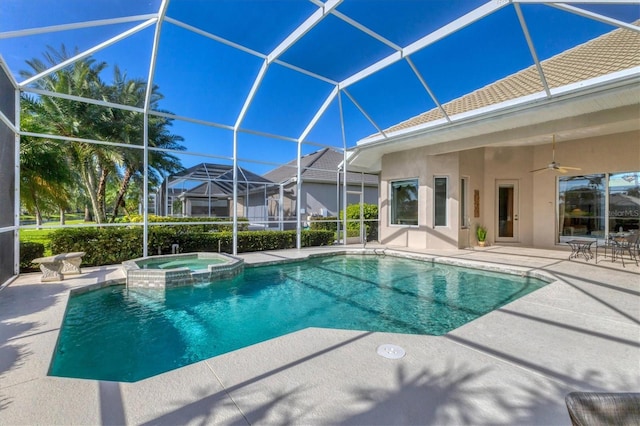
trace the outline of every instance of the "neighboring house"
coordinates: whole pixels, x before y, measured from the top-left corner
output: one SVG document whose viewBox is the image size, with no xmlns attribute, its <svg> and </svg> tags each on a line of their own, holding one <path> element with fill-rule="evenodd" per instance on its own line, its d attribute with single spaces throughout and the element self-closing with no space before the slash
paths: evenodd
<svg viewBox="0 0 640 426">
<path fill-rule="evenodd" d="M 226 165 L 203 163 L 177 174 L 167 177 L 164 181 L 157 195 L 158 204 L 157 209 L 159 215 L 165 215 L 191 217 L 233 217 L 233 167 Z M 268 221 L 266 203 L 269 194 L 279 192 L 279 186 L 268 180 L 252 172 L 238 167 L 237 212 L 238 217 L 245 217 L 250 221 Z"/>
<path fill-rule="evenodd" d="M 337 216 L 343 205 L 343 174 L 338 172 L 344 159 L 343 154 L 330 148 L 324 148 L 300 158 L 302 186 L 301 193 L 301 215 L 305 219 L 311 216 L 325 217 L 330 216 Z M 269 216 L 278 218 L 280 207 L 279 199 L 282 199 L 282 213 L 284 220 L 295 219 L 297 192 L 297 160 L 294 160 L 263 175 L 268 180 L 282 185 L 282 194 L 275 194 L 270 197 L 269 208 Z M 378 200 L 378 176 L 359 172 L 347 172 L 347 204 L 362 203 L 377 204 Z"/>
<path fill-rule="evenodd" d="M 350 152 L 349 169 L 380 174 L 380 240 L 383 244 L 421 248 L 462 248 L 475 245 L 477 224 L 488 227 L 488 242 L 543 248 L 552 248 L 573 238 L 602 238 L 609 232 L 638 230 L 640 217 L 640 33 L 623 27 L 540 62 L 542 74 L 535 65 L 401 123 L 360 141 Z M 557 168 L 553 161 L 570 168 Z"/>
</svg>

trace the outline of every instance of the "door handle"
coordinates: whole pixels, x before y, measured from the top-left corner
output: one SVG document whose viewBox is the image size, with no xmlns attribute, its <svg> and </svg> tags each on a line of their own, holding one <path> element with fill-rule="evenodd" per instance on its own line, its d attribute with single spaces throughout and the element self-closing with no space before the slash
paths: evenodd
<svg viewBox="0 0 640 426">
<path fill-rule="evenodd" d="M 514 215 L 514 221 L 517 221 L 518 219 L 518 215 L 516 215 L 518 214 Z"/>
</svg>

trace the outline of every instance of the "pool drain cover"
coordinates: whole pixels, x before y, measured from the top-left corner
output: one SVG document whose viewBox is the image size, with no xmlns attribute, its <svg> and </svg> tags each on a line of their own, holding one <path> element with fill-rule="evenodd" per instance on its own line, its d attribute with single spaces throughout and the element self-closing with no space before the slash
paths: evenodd
<svg viewBox="0 0 640 426">
<path fill-rule="evenodd" d="M 399 346 L 391 344 L 383 344 L 377 348 L 377 354 L 383 357 L 390 359 L 399 359 L 405 356 L 405 350 Z"/>
</svg>

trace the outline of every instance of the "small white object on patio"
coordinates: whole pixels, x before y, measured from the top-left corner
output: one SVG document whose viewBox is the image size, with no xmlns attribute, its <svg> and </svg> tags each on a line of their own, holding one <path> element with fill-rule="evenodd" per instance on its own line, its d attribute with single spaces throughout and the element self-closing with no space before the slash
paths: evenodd
<svg viewBox="0 0 640 426">
<path fill-rule="evenodd" d="M 377 349 L 377 354 L 383 357 L 390 359 L 399 359 L 404 357 L 406 353 L 402 347 L 396 345 L 390 344 L 382 344 Z"/>
</svg>

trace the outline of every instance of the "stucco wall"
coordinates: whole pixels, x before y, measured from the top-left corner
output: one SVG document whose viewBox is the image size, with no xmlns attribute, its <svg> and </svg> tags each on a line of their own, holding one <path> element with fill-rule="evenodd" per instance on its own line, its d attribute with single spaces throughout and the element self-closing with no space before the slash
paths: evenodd
<svg viewBox="0 0 640 426">
<path fill-rule="evenodd" d="M 518 198 L 515 212 L 518 216 L 518 234 L 512 241 L 499 241 L 500 244 L 511 244 L 544 248 L 557 248 L 556 240 L 557 226 L 556 197 L 558 172 L 544 171 L 535 174 L 530 171 L 545 166 L 551 161 L 552 149 L 550 143 L 542 145 L 507 147 L 487 147 L 447 154 L 429 155 L 426 148 L 416 149 L 383 155 L 380 191 L 380 239 L 383 244 L 421 248 L 460 248 L 476 245 L 475 228 L 479 223 L 488 227 L 488 243 L 496 244 L 497 214 L 497 183 L 503 181 L 514 181 L 518 188 Z M 582 170 L 567 173 L 577 175 L 597 173 L 640 171 L 640 132 L 635 131 L 605 136 L 563 142 L 559 140 L 556 146 L 556 161 L 562 165 L 580 167 Z M 389 225 L 389 185 L 391 181 L 419 178 L 419 226 Z M 449 223 L 447 227 L 433 228 L 433 176 L 447 176 L 449 180 Z M 471 221 L 469 229 L 461 229 L 459 221 L 459 184 L 461 176 L 469 178 L 468 208 Z M 480 217 L 474 217 L 474 190 L 479 190 Z"/>
<path fill-rule="evenodd" d="M 572 141 L 557 143 L 556 148 L 556 161 L 562 165 L 579 167 L 583 170 L 568 173 L 567 175 L 581 175 L 586 174 L 640 171 L 640 132 L 636 131 Z M 557 173 L 543 172 L 532 175 L 533 186 L 532 209 L 534 220 L 532 224 L 532 243 L 535 247 L 550 248 L 556 246 L 557 223 L 556 199 Z M 533 165 L 537 168 L 542 167 L 549 162 L 551 155 L 551 144 L 535 146 L 533 154 Z"/>
<path fill-rule="evenodd" d="M 475 246 L 477 242 L 475 230 L 478 225 L 486 223 L 482 207 L 487 203 L 487 194 L 484 193 L 484 148 L 476 149 L 459 152 L 460 166 L 460 178 L 464 177 L 468 178 L 467 210 L 470 223 L 468 228 L 460 229 L 458 235 L 458 247 L 463 248 Z M 479 192 L 479 216 L 475 216 L 475 191 Z"/>
<path fill-rule="evenodd" d="M 514 222 L 514 227 L 517 227 L 517 235 L 513 241 L 501 241 L 502 245 L 515 243 L 522 245 L 531 246 L 533 242 L 533 235 L 532 231 L 533 217 L 532 203 L 533 199 L 533 183 L 531 171 L 534 167 L 532 161 L 534 147 L 497 147 L 495 148 L 485 148 L 484 183 L 484 190 L 483 217 L 488 231 L 486 240 L 490 243 L 494 243 L 497 238 L 497 186 L 499 182 L 514 181 L 517 185 L 518 191 L 515 212 L 518 216 L 518 220 Z"/>
<path fill-rule="evenodd" d="M 459 153 L 453 153 L 429 156 L 424 148 L 411 151 L 404 151 L 383 156 L 380 189 L 381 196 L 380 213 L 380 239 L 383 244 L 406 246 L 417 248 L 449 248 L 458 247 L 459 233 L 458 207 L 459 187 Z M 418 206 L 418 226 L 390 225 L 388 202 L 390 181 L 419 178 Z M 448 177 L 448 225 L 443 227 L 434 227 L 433 204 L 433 184 L 435 177 Z"/>
</svg>

